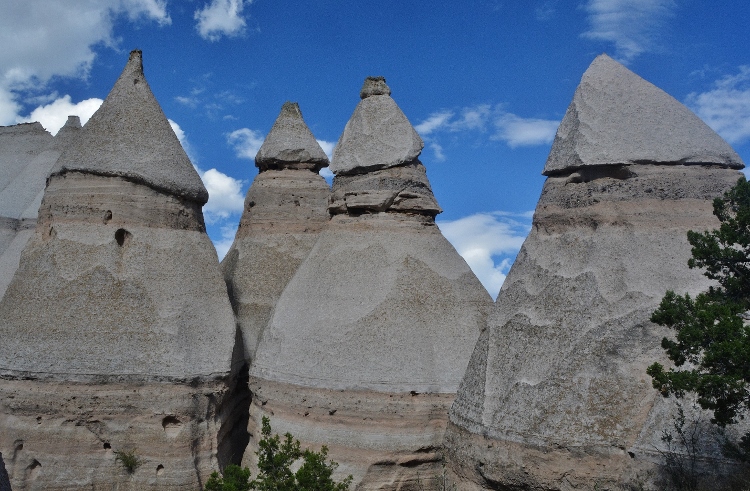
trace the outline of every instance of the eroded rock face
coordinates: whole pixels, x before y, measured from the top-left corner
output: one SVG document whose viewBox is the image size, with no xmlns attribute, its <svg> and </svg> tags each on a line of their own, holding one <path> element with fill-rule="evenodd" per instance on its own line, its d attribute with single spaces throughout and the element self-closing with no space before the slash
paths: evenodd
<svg viewBox="0 0 750 491">
<path fill-rule="evenodd" d="M 243 340 L 246 362 L 251 363 L 264 328 L 268 323 L 279 296 L 315 243 L 320 232 L 328 222 L 327 206 L 330 189 L 318 172 L 321 167 L 328 165 L 328 159 L 308 128 L 296 103 L 286 103 L 256 157 L 256 165 L 260 170 L 247 193 L 243 214 L 232 246 L 222 262 L 222 268 Z"/>
<path fill-rule="evenodd" d="M 367 77 L 361 92 L 361 101 L 356 108 L 337 144 L 331 170 L 336 176 L 360 173 L 402 165 L 414 161 L 420 154 L 424 144 L 421 139 L 390 95 L 390 91 L 383 77 Z"/>
<path fill-rule="evenodd" d="M 175 187 L 175 181 L 153 182 L 159 175 L 185 176 L 195 172 L 174 135 L 164 143 L 160 131 L 144 134 L 139 129 L 170 126 L 163 114 L 161 122 L 147 119 L 161 111 L 142 77 L 140 52 L 133 53 L 120 79 L 98 112 L 91 119 L 70 152 L 66 148 L 48 182 L 34 235 L 22 253 L 20 265 L 0 305 L 0 438 L 0 452 L 11 456 L 8 468 L 14 489 L 62 490 L 81 487 L 104 490 L 130 483 L 141 489 L 196 489 L 219 464 L 238 454 L 233 426 L 246 415 L 246 391 L 239 390 L 238 372 L 244 360 L 234 351 L 236 327 L 213 247 L 205 231 L 201 209 L 206 189 Z M 145 462 L 130 475 L 116 460 L 114 451 L 133 451 Z M 157 162 L 161 169 L 155 174 L 137 172 Z M 104 141 L 104 160 L 96 161 L 96 147 Z M 143 155 L 143 148 L 164 152 L 154 159 Z M 100 162 L 112 163 L 117 172 L 103 171 Z M 92 165 L 76 160 L 90 154 Z"/>
<path fill-rule="evenodd" d="M 549 176 L 580 167 L 645 163 L 715 164 L 737 169 L 744 167 L 740 157 L 724 140 L 686 107 L 665 92 L 640 77 L 604 54 L 597 57 L 583 76 L 558 130 L 543 173 Z"/>
<path fill-rule="evenodd" d="M 413 139 L 395 140 L 378 150 L 367 141 L 382 141 L 389 130 L 382 128 L 373 133 L 363 128 L 378 128 L 381 112 L 364 104 L 372 99 L 387 98 L 383 104 L 398 109 L 383 88 L 384 81 L 377 81 L 377 87 L 367 91 L 334 154 L 332 168 L 336 174 L 329 211 L 333 216 L 281 295 L 261 339 L 250 373 L 250 388 L 254 394 L 249 431 L 253 435 L 244 460 L 253 465 L 261 416 L 269 416 L 275 432 L 291 432 L 306 445 L 328 445 L 331 458 L 341 464 L 337 476 L 354 475 L 357 489 L 396 489 L 415 484 L 418 475 L 431 477 L 439 467 L 439 449 L 450 405 L 492 300 L 461 257 L 440 233 L 433 218 L 440 211 L 421 163 L 417 159 L 420 147 Z M 337 165 L 348 158 L 340 146 L 349 144 L 351 153 L 367 157 L 354 165 Z M 398 165 L 390 155 L 401 155 Z"/>
<path fill-rule="evenodd" d="M 666 362 L 660 342 L 669 330 L 650 323 L 650 316 L 667 290 L 696 294 L 710 285 L 700 271 L 687 268 L 690 251 L 686 231 L 716 228 L 711 201 L 735 184 L 741 174 L 732 168 L 742 163 L 729 160 L 713 165 L 683 165 L 684 153 L 677 152 L 685 127 L 668 127 L 651 138 L 664 144 L 652 149 L 661 165 L 641 163 L 641 144 L 631 141 L 632 152 L 619 141 L 613 147 L 627 165 L 602 164 L 595 156 L 609 153 L 611 140 L 596 122 L 609 117 L 609 127 L 620 127 L 619 113 L 578 113 L 582 127 L 601 138 L 579 144 L 575 135 L 565 145 L 581 150 L 582 163 L 560 162 L 554 146 L 545 170 L 555 170 L 544 185 L 529 234 L 502 288 L 485 334 L 481 335 L 451 411 L 446 440 L 450 469 L 466 489 L 539 489 L 550 490 L 611 488 L 640 479 L 653 482 L 659 479 L 663 429 L 670 429 L 676 409 L 673 399 L 665 400 L 652 387 L 645 368 L 655 361 Z M 599 100 L 600 107 L 623 107 L 628 122 L 630 104 L 651 105 L 652 99 L 631 101 L 633 74 L 609 81 L 608 92 L 627 98 L 623 101 Z M 589 97 L 590 74 L 615 62 L 597 58 L 577 91 L 568 114 Z M 712 437 L 707 435 L 699 450 L 703 462 L 717 469 L 725 463 Z M 686 403 L 688 416 L 708 419 Z M 568 131 L 563 120 L 555 145 Z M 701 142 L 704 132 L 693 129 L 694 141 Z M 654 107 L 663 102 L 661 93 L 655 95 Z M 663 110 L 676 113 L 677 109 L 668 106 Z"/>
<path fill-rule="evenodd" d="M 22 250 L 32 235 L 44 191 L 46 178 L 65 147 L 71 145 L 81 128 L 78 116 L 71 116 L 63 127 L 54 138 L 38 123 L 26 123 L 8 127 L 0 127 L 0 166 L 3 170 L 0 176 L 0 299 L 18 267 Z"/>
</svg>

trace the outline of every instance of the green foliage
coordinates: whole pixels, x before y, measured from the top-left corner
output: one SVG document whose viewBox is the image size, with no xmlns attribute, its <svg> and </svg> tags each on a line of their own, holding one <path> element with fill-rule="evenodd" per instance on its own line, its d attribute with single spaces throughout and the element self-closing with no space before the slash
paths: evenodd
<svg viewBox="0 0 750 491">
<path fill-rule="evenodd" d="M 259 442 L 258 459 L 259 474 L 256 479 L 250 482 L 250 471 L 246 468 L 242 469 L 235 465 L 230 465 L 225 468 L 223 477 L 214 471 L 206 484 L 205 491 L 247 491 L 251 490 L 266 491 L 347 491 L 353 479 L 351 475 L 338 483 L 333 480 L 332 476 L 338 464 L 332 461 L 327 461 L 328 449 L 324 445 L 320 452 L 300 449 L 300 442 L 289 433 L 285 434 L 283 439 L 278 435 L 273 435 L 268 417 L 262 417 L 262 438 Z M 292 472 L 292 466 L 301 459 L 301 465 L 296 472 Z"/>
<path fill-rule="evenodd" d="M 680 398 L 687 393 L 695 393 L 702 408 L 713 411 L 713 422 L 723 427 L 736 422 L 750 406 L 750 327 L 743 322 L 743 316 L 750 308 L 750 184 L 742 177 L 735 186 L 722 197 L 714 200 L 714 215 L 722 222 L 718 230 L 700 233 L 688 231 L 688 240 L 692 247 L 692 259 L 688 261 L 689 268 L 705 268 L 705 275 L 719 284 L 693 298 L 688 295 L 681 296 L 671 291 L 667 293 L 650 319 L 656 323 L 676 330 L 675 339 L 663 338 L 662 346 L 677 368 L 667 370 L 659 363 L 652 364 L 646 372 L 653 378 L 653 385 L 666 396 L 672 394 Z M 746 453 L 750 449 L 750 434 L 743 439 L 742 447 Z"/>
<path fill-rule="evenodd" d="M 249 481 L 251 473 L 248 468 L 240 468 L 240 466 L 234 464 L 230 464 L 224 469 L 223 476 L 220 476 L 218 472 L 213 472 L 208 480 L 204 489 L 206 491 L 247 491 L 251 490 Z"/>
<path fill-rule="evenodd" d="M 135 450 L 130 450 L 128 451 L 115 451 L 115 461 L 119 462 L 128 473 L 128 474 L 132 474 L 145 462 L 138 457 Z"/>
</svg>

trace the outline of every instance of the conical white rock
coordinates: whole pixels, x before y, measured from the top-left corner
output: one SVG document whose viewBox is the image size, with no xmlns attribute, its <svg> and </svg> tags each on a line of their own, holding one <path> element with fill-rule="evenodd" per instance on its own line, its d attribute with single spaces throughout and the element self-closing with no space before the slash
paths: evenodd
<svg viewBox="0 0 750 491">
<path fill-rule="evenodd" d="M 597 57 L 584 74 L 557 132 L 543 174 L 552 175 L 587 166 L 645 163 L 704 164 L 716 164 L 738 169 L 744 166 L 739 156 L 726 142 L 685 106 L 659 88 L 648 82 L 608 56 L 604 54 Z"/>
<path fill-rule="evenodd" d="M 53 171 L 54 175 L 75 171 L 98 175 L 124 177 L 135 182 L 143 182 L 150 187 L 203 204 L 208 201 L 208 194 L 159 105 L 156 101 L 143 73 L 142 56 L 141 51 L 135 50 L 130 53 L 128 63 L 101 107 L 86 124 L 85 137 L 77 144 L 66 150 Z"/>
<path fill-rule="evenodd" d="M 439 210 L 416 151 L 395 167 L 366 169 L 358 166 L 356 175 L 336 174 L 331 207 L 332 219 L 279 298 L 272 317 L 261 338 L 250 373 L 250 386 L 254 395 L 249 432 L 256 436 L 262 416 L 268 415 L 276 432 L 290 431 L 308 445 L 328 444 L 331 458 L 340 463 L 339 475 L 354 474 L 357 489 L 378 489 L 413 485 L 419 475 L 432 475 L 439 466 L 438 450 L 446 422 L 446 415 L 492 300 L 464 261 L 441 234 L 433 219 Z M 376 130 L 359 126 L 357 111 L 340 141 L 353 146 L 358 141 L 374 162 L 383 159 L 392 149 L 371 147 L 371 142 L 383 140 L 390 130 L 384 126 Z M 379 98 L 402 114 L 380 83 L 358 107 L 368 116 L 367 101 Z M 251 439 L 244 461 L 252 464 L 258 440 Z M 351 148 L 353 155 L 363 149 Z"/>
<path fill-rule="evenodd" d="M 75 150 L 48 180 L 34 235 L 22 253 L 20 265 L 0 305 L 0 375 L 0 452 L 15 456 L 9 470 L 13 488 L 59 490 L 83 487 L 95 490 L 111 489 L 126 482 L 140 488 L 198 489 L 212 471 L 238 453 L 232 442 L 231 424 L 248 411 L 235 408 L 244 401 L 242 391 L 232 400 L 234 370 L 244 361 L 234 354 L 236 327 L 213 246 L 206 234 L 201 209 L 206 193 L 200 182 L 175 184 L 195 173 L 148 88 L 140 70 L 140 52 L 134 52 L 115 88 L 74 142 Z M 146 467 L 130 476 L 119 466 L 112 452 L 135 450 Z M 154 172 L 145 172 L 161 162 L 165 166 Z M 159 158 L 149 152 L 165 151 Z"/>
<path fill-rule="evenodd" d="M 464 483 L 463 489 L 590 489 L 658 478 L 654 465 L 666 449 L 660 438 L 663 429 L 669 430 L 676 406 L 653 389 L 645 368 L 655 361 L 666 362 L 660 341 L 669 331 L 650 322 L 650 317 L 667 290 L 697 294 L 710 284 L 700 271 L 687 268 L 690 251 L 685 232 L 715 228 L 719 223 L 712 214 L 712 199 L 734 185 L 741 174 L 729 168 L 742 163 L 728 160 L 721 165 L 681 165 L 685 154 L 668 142 L 663 150 L 653 146 L 650 155 L 659 155 L 658 164 L 605 166 L 586 171 L 555 160 L 554 149 L 547 166 L 558 171 L 547 178 L 533 218 L 532 228 L 500 292 L 486 332 L 478 342 L 451 412 L 446 444 L 451 471 Z M 632 124 L 630 110 L 639 102 L 617 96 L 625 118 L 612 107 L 607 114 L 587 113 L 587 134 L 602 134 L 599 121 L 607 128 Z M 710 437 L 699 444 L 698 454 L 718 470 L 722 455 Z M 579 146 L 573 133 L 570 148 L 585 148 L 589 155 L 609 153 L 610 138 L 598 139 L 601 149 L 585 136 Z M 689 133 L 685 141 L 699 141 L 706 133 L 687 119 L 685 127 L 673 127 L 674 134 Z M 599 57 L 590 70 L 596 73 L 602 64 L 620 70 L 611 60 Z M 589 76 L 585 76 L 574 100 L 584 99 Z M 640 161 L 642 154 L 618 153 L 624 162 Z M 610 101 L 597 100 L 599 109 L 610 108 Z M 625 152 L 618 142 L 613 142 L 616 152 Z"/>
<path fill-rule="evenodd" d="M 301 112 L 297 103 L 286 102 L 282 107 L 281 111 L 274 124 L 255 157 L 256 166 L 262 170 L 270 168 L 289 168 L 296 164 L 307 164 L 317 172 L 323 167 L 327 167 L 329 162 L 326 155 L 303 120 Z"/>
<path fill-rule="evenodd" d="M 285 103 L 255 162 L 261 169 L 247 193 L 242 217 L 233 243 L 222 263 L 222 268 L 242 336 L 246 361 L 252 361 L 258 343 L 282 291 L 312 248 L 320 232 L 330 220 L 327 210 L 330 187 L 317 172 L 321 165 L 328 165 L 328 160 L 302 118 L 297 103 Z"/>
<path fill-rule="evenodd" d="M 414 161 L 420 154 L 424 144 L 406 117 L 390 96 L 390 90 L 382 77 L 367 77 L 361 92 L 362 99 L 356 108 L 336 146 L 330 170 L 337 175 L 357 174 L 401 165 Z"/>
</svg>

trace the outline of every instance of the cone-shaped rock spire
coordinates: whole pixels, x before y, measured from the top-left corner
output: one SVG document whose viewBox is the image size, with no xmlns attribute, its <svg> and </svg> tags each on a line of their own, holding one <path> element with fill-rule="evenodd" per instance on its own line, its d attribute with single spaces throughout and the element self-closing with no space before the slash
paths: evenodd
<svg viewBox="0 0 750 491">
<path fill-rule="evenodd" d="M 543 174 L 552 175 L 587 166 L 644 163 L 716 164 L 738 169 L 744 167 L 739 156 L 727 143 L 690 110 L 667 93 L 643 79 L 607 55 L 603 54 L 596 58 L 584 74 L 557 132 Z"/>
<path fill-rule="evenodd" d="M 274 124 L 255 157 L 256 166 L 262 171 L 271 168 L 288 168 L 298 165 L 305 164 L 312 167 L 315 172 L 328 165 L 329 161 L 326 155 L 303 120 L 298 103 L 286 102 L 282 107 L 281 111 Z"/>
<path fill-rule="evenodd" d="M 360 94 L 362 99 L 356 108 L 337 144 L 330 170 L 337 175 L 355 174 L 397 166 L 416 160 L 425 145 L 406 117 L 390 96 L 390 90 L 383 77 L 367 77 Z"/>
<path fill-rule="evenodd" d="M 234 242 L 221 264 L 244 343 L 246 361 L 250 362 L 254 357 L 257 344 L 282 291 L 312 248 L 320 232 L 329 220 L 327 208 L 330 189 L 324 179 L 317 173 L 320 167 L 329 165 L 327 158 L 303 120 L 297 103 L 286 103 L 282 106 L 281 112 L 256 157 L 256 164 L 261 170 L 254 180 L 246 196 L 244 209 Z"/>
<path fill-rule="evenodd" d="M 730 168 L 743 165 L 726 144 L 672 99 L 606 57 L 598 57 L 584 77 L 547 162 L 548 176 L 534 215 L 532 228 L 502 287 L 485 333 L 479 339 L 450 415 L 451 423 L 445 438 L 450 468 L 465 481 L 464 489 L 615 489 L 639 478 L 653 480 L 659 475 L 654 466 L 668 450 L 659 436 L 673 429 L 674 399 L 663 399 L 652 386 L 645 368 L 655 361 L 666 362 L 660 342 L 670 332 L 650 322 L 650 317 L 667 290 L 694 295 L 711 284 L 699 271 L 687 268 L 690 251 L 686 231 L 713 229 L 719 224 L 712 214 L 712 199 L 734 185 L 741 173 Z M 650 107 L 636 120 L 633 110 L 651 103 L 665 111 L 668 130 L 686 144 L 680 147 L 668 137 L 661 147 L 656 139 L 639 136 L 642 127 L 657 132 Z M 722 454 L 708 435 L 692 449 L 716 470 Z M 584 164 L 627 163 L 621 166 L 600 165 L 587 171 L 573 156 L 582 157 Z M 567 127 L 578 108 L 579 128 Z M 644 141 L 628 142 L 623 133 Z M 710 165 L 679 165 L 703 161 Z M 688 421 L 694 416 L 686 402 Z M 697 148 L 715 149 L 698 153 Z"/>
<path fill-rule="evenodd" d="M 412 139 L 412 148 L 391 159 L 393 147 L 373 144 L 388 141 L 393 130 L 386 118 L 378 122 L 379 111 L 384 108 L 400 133 L 417 135 L 388 94 L 383 79 L 367 79 L 362 99 L 336 149 L 334 159 L 342 159 L 341 146 L 352 155 L 367 155 L 368 162 L 389 162 L 390 168 L 380 165 L 351 168 L 354 174 L 336 173 L 331 207 L 332 218 L 284 290 L 263 333 L 251 369 L 250 385 L 255 395 L 251 409 L 250 434 L 257 435 L 261 416 L 272 413 L 275 430 L 292 432 L 307 444 L 327 444 L 343 475 L 352 473 L 359 489 L 407 488 L 421 475 L 433 475 L 440 457 L 425 448 L 437 448 L 442 438 L 446 414 L 492 302 L 484 288 L 435 225 L 434 215 L 439 211 L 422 164 L 416 159 L 422 144 Z M 251 440 L 245 458 L 252 461 L 258 440 Z"/>
<path fill-rule="evenodd" d="M 144 76 L 141 51 L 135 50 L 130 53 L 129 60 L 118 80 L 100 108 L 86 124 L 85 134 L 77 144 L 66 150 L 52 174 L 77 171 L 106 176 L 119 176 L 135 182 L 142 182 L 153 188 L 203 204 L 208 200 L 207 192 L 154 96 Z"/>
<path fill-rule="evenodd" d="M 126 481 L 140 489 L 155 485 L 175 489 L 198 489 L 211 471 L 240 451 L 233 447 L 231 425 L 244 396 L 229 399 L 241 357 L 233 357 L 236 326 L 213 245 L 206 234 L 201 209 L 206 192 L 186 156 L 143 78 L 139 52 L 133 52 L 127 66 L 108 98 L 72 143 L 73 151 L 65 150 L 66 160 L 47 181 L 36 228 L 21 257 L 20 264 L 0 304 L 0 451 L 16 450 L 10 478 L 14 488 L 56 490 L 76 488 L 111 489 Z M 149 473 L 126 475 L 112 457 L 112 451 L 136 449 L 140 458 L 154 465 Z M 75 120 L 58 136 L 64 140 L 74 131 Z"/>
</svg>

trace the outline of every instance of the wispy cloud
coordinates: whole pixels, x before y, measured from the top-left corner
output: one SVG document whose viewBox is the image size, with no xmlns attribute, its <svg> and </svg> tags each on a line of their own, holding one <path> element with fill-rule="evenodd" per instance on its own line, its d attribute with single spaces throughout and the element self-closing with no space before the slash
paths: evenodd
<svg viewBox="0 0 750 491">
<path fill-rule="evenodd" d="M 641 54 L 654 49 L 658 47 L 658 39 L 659 33 L 663 28 L 664 21 L 673 14 L 676 4 L 675 0 L 588 0 L 582 8 L 587 12 L 590 29 L 581 35 L 588 39 L 613 43 L 615 47 L 615 58 L 624 63 L 628 63 Z"/>
<path fill-rule="evenodd" d="M 236 153 L 237 157 L 254 160 L 256 155 L 264 141 L 265 136 L 261 132 L 247 128 L 241 128 L 226 135 L 228 144 L 233 147 Z"/>
<path fill-rule="evenodd" d="M 538 5 L 535 9 L 535 15 L 538 20 L 543 22 L 551 20 L 555 16 L 556 12 L 556 0 L 547 0 Z"/>
<path fill-rule="evenodd" d="M 328 157 L 329 161 L 333 159 L 333 152 L 337 143 L 329 141 L 317 139 L 317 142 L 321 147 Z"/>
<path fill-rule="evenodd" d="M 4 2 L 0 19 L 0 45 L 14 48 L 0 50 L 0 125 L 14 124 L 19 117 L 19 113 L 30 104 L 26 99 L 31 91 L 36 95 L 43 91 L 48 81 L 54 76 L 85 78 L 95 58 L 94 45 L 117 47 L 119 41 L 113 35 L 114 21 L 119 16 L 124 15 L 133 22 L 148 21 L 164 26 L 172 23 L 166 8 L 167 0 L 92 0 L 85 2 L 51 2 L 47 0 L 25 0 L 14 2 Z"/>
<path fill-rule="evenodd" d="M 744 143 L 750 139 L 750 66 L 739 66 L 739 73 L 732 75 L 728 75 L 716 81 L 711 89 L 705 92 L 689 94 L 686 99 L 686 104 L 714 130 L 728 142 L 732 144 Z"/>
<path fill-rule="evenodd" d="M 245 33 L 246 27 L 246 21 L 242 14 L 245 6 L 250 4 L 252 0 L 210 0 L 212 1 L 201 9 L 195 11 L 194 18 L 197 22 L 196 28 L 199 32 L 200 36 L 209 41 L 218 41 L 222 36 L 233 37 L 239 36 Z"/>
<path fill-rule="evenodd" d="M 68 116 L 74 115 L 79 117 L 82 125 L 84 125 L 103 103 L 102 99 L 95 98 L 87 99 L 77 103 L 72 103 L 70 95 L 66 95 L 57 99 L 46 105 L 40 106 L 36 108 L 26 117 L 17 119 L 18 122 L 32 122 L 37 121 L 42 124 L 47 131 L 54 135 L 63 127 L 67 120 Z"/>
<path fill-rule="evenodd" d="M 446 157 L 442 146 L 439 142 L 439 133 L 476 132 L 486 134 L 489 140 L 504 141 L 510 148 L 551 144 L 560 121 L 537 118 L 527 118 L 508 112 L 500 105 L 481 104 L 454 110 L 441 110 L 434 113 L 415 127 L 433 153 L 435 160 L 444 161 Z"/>
<path fill-rule="evenodd" d="M 441 231 L 465 260 L 492 297 L 496 298 L 512 263 L 531 227 L 532 212 L 517 214 L 497 211 L 475 214 L 452 221 L 437 221 Z"/>
</svg>

